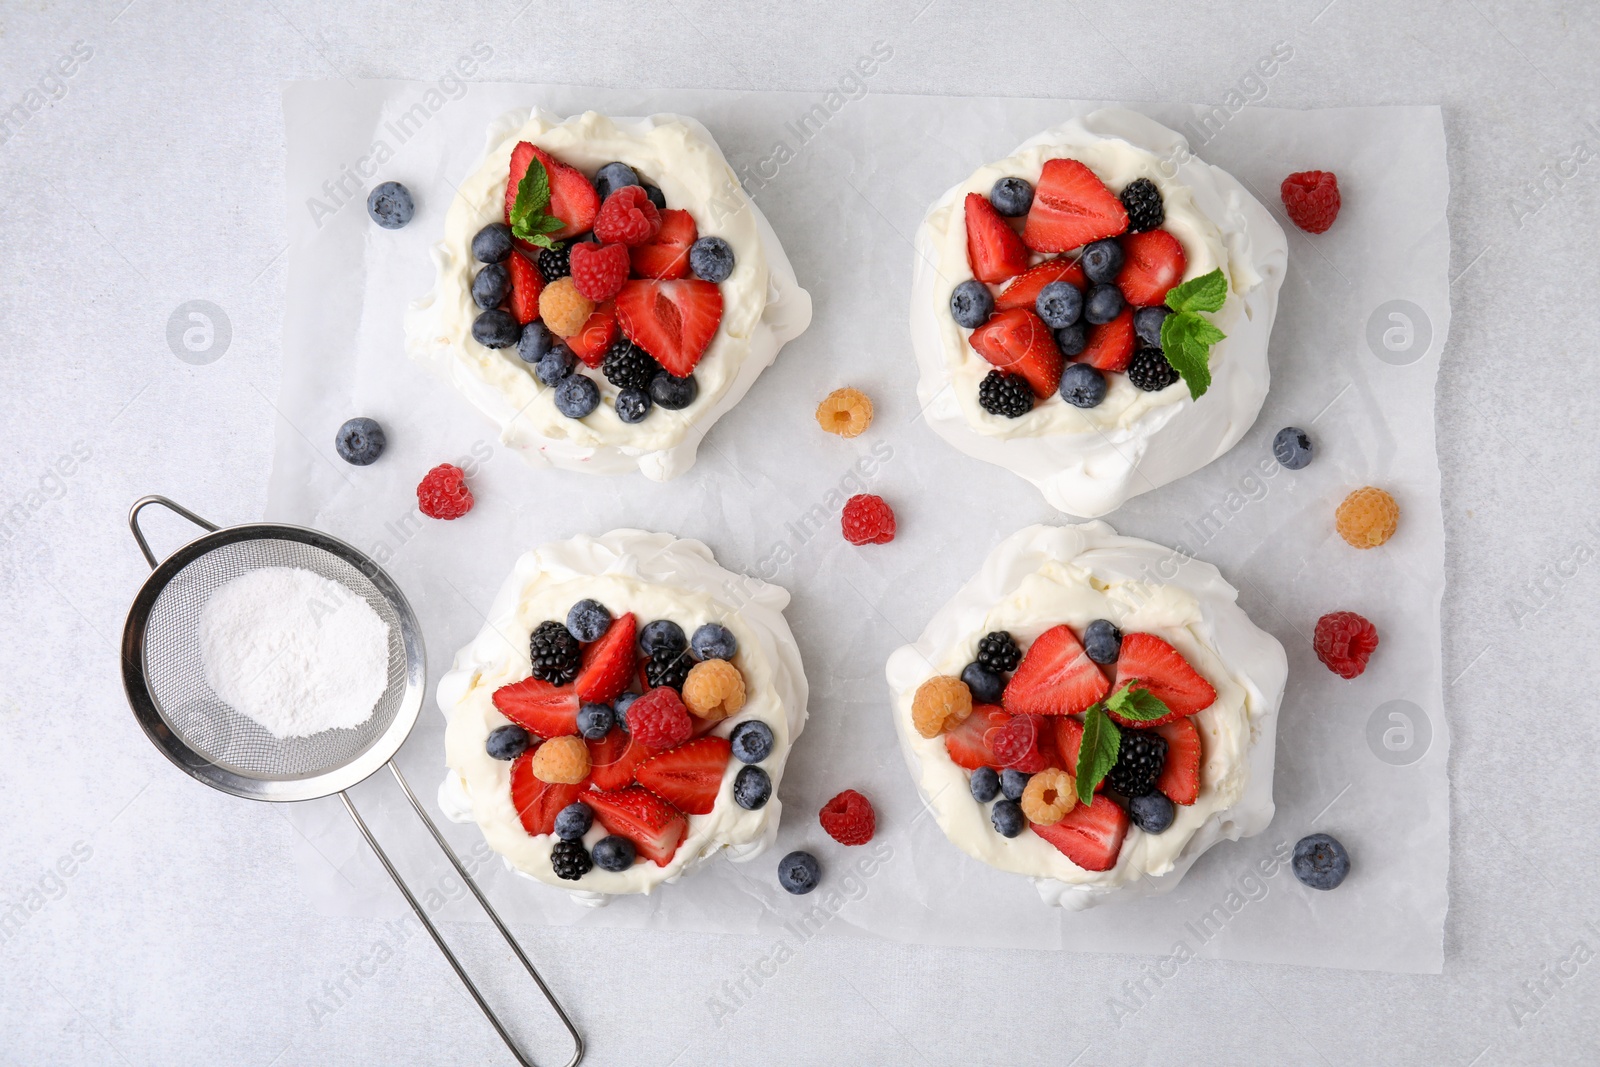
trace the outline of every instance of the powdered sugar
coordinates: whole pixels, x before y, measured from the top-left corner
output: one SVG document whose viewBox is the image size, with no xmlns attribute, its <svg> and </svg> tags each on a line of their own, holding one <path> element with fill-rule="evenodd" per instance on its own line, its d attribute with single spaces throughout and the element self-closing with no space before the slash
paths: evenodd
<svg viewBox="0 0 1600 1067">
<path fill-rule="evenodd" d="M 355 727 L 368 720 L 386 687 L 388 674 L 388 626 L 366 602 L 339 583 L 301 568 L 267 567 L 248 572 L 216 589 L 203 607 L 199 622 L 199 643 L 207 682 L 220 699 L 279 738 L 304 737 L 330 729 Z"/>
</svg>

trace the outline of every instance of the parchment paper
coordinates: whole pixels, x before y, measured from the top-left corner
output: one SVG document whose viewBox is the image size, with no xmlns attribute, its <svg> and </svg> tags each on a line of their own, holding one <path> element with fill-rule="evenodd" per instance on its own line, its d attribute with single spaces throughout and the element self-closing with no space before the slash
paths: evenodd
<svg viewBox="0 0 1600 1067">
<path fill-rule="evenodd" d="M 1417 972 L 1440 970 L 1449 824 L 1439 619 L 1444 554 L 1432 415 L 1436 373 L 1448 326 L 1447 176 L 1441 115 L 1433 106 L 1296 111 L 1132 104 L 1188 135 L 1196 154 L 1237 174 L 1281 218 L 1276 186 L 1292 170 L 1337 170 L 1345 206 L 1332 231 L 1312 239 L 1290 225 L 1290 267 L 1272 345 L 1272 390 L 1257 425 L 1231 453 L 1191 477 L 1140 497 L 1107 518 L 1120 531 L 1182 548 L 1223 568 L 1253 618 L 1287 646 L 1291 673 L 1277 733 L 1276 819 L 1262 836 L 1212 849 L 1171 895 L 1069 914 L 1043 905 L 1026 879 L 987 869 L 954 848 L 924 811 L 896 746 L 882 670 L 887 653 L 914 636 L 1001 537 L 1030 522 L 1062 521 L 1026 482 L 954 452 L 920 422 L 906 322 L 914 231 L 928 203 L 971 170 L 1093 103 L 874 95 L 866 75 L 830 94 L 629 91 L 530 85 L 386 82 L 294 83 L 285 92 L 290 246 L 279 431 L 269 516 L 317 526 L 376 554 L 410 597 L 425 629 L 432 680 L 482 624 L 481 612 L 520 552 L 545 540 L 633 525 L 706 540 L 724 565 L 784 584 L 811 685 L 810 721 L 784 779 L 785 822 L 775 851 L 744 867 L 718 859 L 675 886 L 593 911 L 503 869 L 472 825 L 445 828 L 490 894 L 513 921 L 760 934 L 776 947 L 820 936 L 869 935 L 916 943 L 1150 953 L 1155 974 L 1168 977 L 1193 956 Z M 692 113 L 710 128 L 777 231 L 815 305 L 815 321 L 709 436 L 696 468 L 671 484 L 532 470 L 502 447 L 474 409 L 403 356 L 401 311 L 433 282 L 427 247 L 439 237 L 453 185 L 478 164 L 488 123 L 507 109 L 537 104 L 561 113 Z M 392 916 L 404 907 L 336 804 L 294 805 L 306 894 L 325 913 Z M 479 920 L 385 777 L 355 794 L 429 906 L 446 919 Z M 1383 641 L 1365 676 L 1345 683 L 1316 662 L 1309 640 L 1317 616 L 1345 607 L 1377 624 Z M 1333 533 L 1332 510 L 1349 490 L 1368 483 L 1389 488 L 1403 507 L 1399 534 L 1384 548 L 1357 553 Z M 1284 862 L 1295 840 L 1316 829 L 1335 833 L 1351 848 L 1355 871 L 1337 892 L 1300 887 Z M 445 460 L 467 464 L 478 507 L 452 524 L 413 519 L 414 485 L 426 469 Z M 857 549 L 842 542 L 834 517 L 845 495 L 866 488 L 891 501 L 900 522 L 893 544 Z M 867 792 L 880 814 L 875 843 L 849 850 L 825 837 L 814 812 L 846 786 Z M 811 416 L 819 398 L 843 383 L 865 389 L 877 406 L 873 428 L 851 442 L 820 433 Z M 429 804 L 443 774 L 442 717 L 431 701 L 399 760 Z M 335 427 L 357 413 L 385 424 L 390 449 L 373 467 L 346 467 L 331 449 Z M 419 210 L 405 230 L 380 230 L 365 215 L 365 190 L 387 178 L 407 184 Z M 775 884 L 776 857 L 802 846 L 821 857 L 827 880 L 811 897 L 791 898 Z M 1272 465 L 1269 441 L 1287 423 L 1312 433 L 1318 459 L 1301 473 Z"/>
</svg>

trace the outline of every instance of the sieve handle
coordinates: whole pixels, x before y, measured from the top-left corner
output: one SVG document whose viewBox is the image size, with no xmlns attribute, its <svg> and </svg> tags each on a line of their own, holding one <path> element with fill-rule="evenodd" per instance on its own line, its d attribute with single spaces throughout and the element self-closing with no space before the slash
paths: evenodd
<svg viewBox="0 0 1600 1067">
<path fill-rule="evenodd" d="M 153 570 L 159 565 L 159 561 L 151 549 L 139 523 L 140 512 L 146 507 L 152 504 L 158 504 L 188 520 L 208 532 L 216 532 L 219 527 L 166 497 L 158 495 L 147 495 L 134 502 L 129 514 L 129 526 L 139 547 Z"/>
</svg>

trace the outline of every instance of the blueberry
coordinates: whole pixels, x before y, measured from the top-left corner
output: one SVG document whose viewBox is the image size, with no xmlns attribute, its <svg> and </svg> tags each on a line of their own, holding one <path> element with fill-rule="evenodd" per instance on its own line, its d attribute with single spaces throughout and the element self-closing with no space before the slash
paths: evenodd
<svg viewBox="0 0 1600 1067">
<path fill-rule="evenodd" d="M 679 652 L 687 648 L 687 640 L 681 626 L 670 620 L 654 620 L 639 631 L 638 642 L 641 650 L 649 656 L 662 649 Z"/>
<path fill-rule="evenodd" d="M 1324 833 L 1314 833 L 1299 840 L 1294 849 L 1291 866 L 1296 878 L 1311 889 L 1332 890 L 1342 883 L 1350 869 L 1350 857 L 1343 845 L 1332 836 Z"/>
<path fill-rule="evenodd" d="M 636 171 L 626 163 L 618 161 L 605 164 L 595 174 L 594 185 L 602 201 L 619 189 L 627 186 L 640 184 L 640 179 Z"/>
<path fill-rule="evenodd" d="M 625 733 L 629 732 L 626 713 L 634 701 L 638 699 L 639 694 L 629 692 L 622 694 L 615 699 L 614 706 L 614 725 L 619 728 Z"/>
<path fill-rule="evenodd" d="M 709 236 L 699 238 L 691 247 L 689 257 L 690 270 L 700 279 L 716 283 L 722 282 L 732 273 L 735 264 L 734 253 L 727 241 L 720 237 Z"/>
<path fill-rule="evenodd" d="M 663 370 L 654 375 L 649 384 L 649 395 L 655 403 L 668 410 L 680 410 L 687 407 L 696 399 L 698 392 L 698 383 L 692 374 L 679 378 Z"/>
<path fill-rule="evenodd" d="M 1093 242 L 1086 246 L 1082 255 L 1081 262 L 1086 278 L 1093 283 L 1112 283 L 1122 268 L 1124 261 L 1123 249 L 1117 240 L 1112 237 Z"/>
<path fill-rule="evenodd" d="M 1097 619 L 1088 624 L 1084 633 L 1084 646 L 1086 654 L 1093 662 L 1104 665 L 1115 663 L 1119 656 L 1122 639 L 1122 633 L 1116 625 L 1105 619 Z"/>
<path fill-rule="evenodd" d="M 1053 329 L 1064 328 L 1079 320 L 1083 307 L 1083 294 L 1068 281 L 1055 281 L 1043 286 L 1036 299 L 1035 309 L 1040 318 Z"/>
<path fill-rule="evenodd" d="M 1087 345 L 1087 325 L 1081 320 L 1068 326 L 1054 331 L 1055 340 L 1058 348 L 1064 356 L 1070 357 L 1081 353 Z"/>
<path fill-rule="evenodd" d="M 555 388 L 554 402 L 557 409 L 565 416 L 575 419 L 581 419 L 591 413 L 598 406 L 600 398 L 599 389 L 593 380 L 585 375 L 574 373 L 563 379 Z"/>
<path fill-rule="evenodd" d="M 386 436 L 384 430 L 375 420 L 365 417 L 356 417 L 343 422 L 336 435 L 336 450 L 342 459 L 353 465 L 364 466 L 375 462 L 382 454 L 386 446 Z"/>
<path fill-rule="evenodd" d="M 614 724 L 615 716 L 611 706 L 600 703 L 586 703 L 581 706 L 577 718 L 577 726 L 580 734 L 587 740 L 600 740 L 606 736 Z"/>
<path fill-rule="evenodd" d="M 1275 458 L 1284 467 L 1291 470 L 1299 470 L 1309 465 L 1313 457 L 1313 447 L 1311 439 L 1303 430 L 1292 426 L 1281 429 L 1274 438 L 1272 449 Z"/>
<path fill-rule="evenodd" d="M 603 870 L 614 872 L 626 871 L 633 865 L 635 858 L 635 847 L 629 839 L 614 834 L 601 839 L 592 849 L 592 857 L 594 864 Z"/>
<path fill-rule="evenodd" d="M 517 343 L 521 336 L 522 328 L 517 319 L 508 312 L 497 309 L 484 310 L 474 321 L 471 330 L 473 338 L 480 344 L 488 348 L 497 349 L 507 348 Z"/>
<path fill-rule="evenodd" d="M 575 801 L 559 811 L 554 822 L 554 831 L 556 836 L 563 841 L 577 841 L 587 833 L 593 822 L 593 811 L 588 805 L 580 801 Z"/>
<path fill-rule="evenodd" d="M 1130 798 L 1127 807 L 1131 822 L 1147 833 L 1160 834 L 1172 825 L 1175 815 L 1175 807 L 1172 801 L 1161 793 L 1157 792 L 1141 796 Z"/>
<path fill-rule="evenodd" d="M 956 286 L 951 295 L 950 306 L 952 316 L 959 326 L 970 329 L 978 328 L 988 319 L 994 308 L 994 298 L 987 285 L 975 279 L 969 279 Z"/>
<path fill-rule="evenodd" d="M 530 746 L 531 738 L 527 730 L 516 724 L 508 724 L 495 728 L 488 736 L 485 747 L 488 755 L 494 759 L 508 761 L 515 760 Z"/>
<path fill-rule="evenodd" d="M 665 197 L 659 187 L 649 183 L 640 181 L 640 185 L 644 190 L 650 202 L 660 211 L 665 210 L 667 206 Z"/>
<path fill-rule="evenodd" d="M 598 640 L 611 625 L 612 615 L 606 607 L 594 599 L 583 599 L 574 604 L 570 610 L 566 619 L 567 629 L 581 642 L 590 642 Z"/>
<path fill-rule="evenodd" d="M 814 890 L 820 882 L 821 874 L 820 865 L 814 856 L 807 852 L 796 850 L 784 856 L 778 863 L 778 880 L 781 886 L 791 894 L 804 895 Z"/>
<path fill-rule="evenodd" d="M 473 255 L 478 261 L 486 263 L 500 263 L 508 258 L 513 248 L 510 227 L 503 223 L 491 223 L 478 232 L 472 240 L 471 247 Z"/>
<path fill-rule="evenodd" d="M 388 229 L 397 229 L 405 226 L 413 217 L 415 208 L 413 199 L 408 189 L 400 183 L 388 180 L 374 187 L 367 198 L 367 209 L 372 219 L 381 227 Z"/>
<path fill-rule="evenodd" d="M 517 346 L 519 358 L 525 363 L 536 364 L 552 349 L 563 342 L 558 338 L 541 322 L 537 321 L 525 325 Z"/>
<path fill-rule="evenodd" d="M 1073 406 L 1086 409 L 1098 406 L 1104 399 L 1108 388 L 1104 373 L 1087 363 L 1068 363 L 1064 369 L 1059 384 L 1060 394 L 1065 401 Z"/>
<path fill-rule="evenodd" d="M 990 767 L 980 767 L 972 772 L 969 783 L 971 793 L 975 800 L 981 803 L 986 803 L 994 799 L 999 793 L 1000 788 L 998 774 Z"/>
<path fill-rule="evenodd" d="M 701 625 L 694 632 L 690 640 L 690 647 L 696 657 L 701 660 L 714 659 L 730 660 L 737 654 L 738 646 L 737 640 L 730 630 L 718 623 L 709 622 Z"/>
<path fill-rule="evenodd" d="M 505 301 L 510 291 L 510 283 L 509 272 L 503 264 L 491 263 L 482 268 L 474 278 L 471 284 L 471 295 L 474 303 L 481 309 L 490 309 L 498 307 Z"/>
<path fill-rule="evenodd" d="M 738 725 L 733 731 L 730 737 L 732 753 L 735 758 L 744 763 L 751 764 L 758 763 L 770 754 L 774 745 L 774 737 L 770 728 L 766 723 L 756 720 L 749 720 Z"/>
<path fill-rule="evenodd" d="M 1170 311 L 1167 307 L 1160 305 L 1140 308 L 1134 312 L 1134 324 L 1137 337 L 1145 346 L 1161 348 L 1161 328 Z"/>
<path fill-rule="evenodd" d="M 1005 177 L 996 181 L 991 190 L 989 199 L 996 212 L 1003 216 L 1012 217 L 1019 217 L 1027 214 L 1032 204 L 1034 193 L 1032 185 L 1023 179 L 1015 177 Z"/>
<path fill-rule="evenodd" d="M 1031 775 L 1016 769 L 1007 767 L 1000 772 L 1001 791 L 1006 799 L 1014 801 L 1020 801 Z"/>
<path fill-rule="evenodd" d="M 572 374 L 577 364 L 577 359 L 565 343 L 557 343 L 546 351 L 534 366 L 534 372 L 539 381 L 548 386 L 555 386 Z M 536 323 L 530 325 L 529 329 L 541 325 Z"/>
<path fill-rule="evenodd" d="M 624 423 L 637 424 L 647 417 L 652 406 L 651 396 L 645 390 L 635 387 L 629 387 L 620 390 L 615 401 L 615 409 L 619 417 Z"/>
<path fill-rule="evenodd" d="M 1100 325 L 1114 320 L 1126 305 L 1121 291 L 1113 284 L 1096 284 L 1089 289 L 1085 300 L 1084 317 L 1090 325 Z"/>
<path fill-rule="evenodd" d="M 974 702 L 984 704 L 1000 704 L 1005 684 L 1004 680 L 996 673 L 977 662 L 972 662 L 960 674 L 961 681 L 967 685 Z"/>
<path fill-rule="evenodd" d="M 766 771 L 757 766 L 744 766 L 736 775 L 734 783 L 734 799 L 739 806 L 748 810 L 758 810 L 765 806 L 771 797 L 772 788 L 770 778 Z"/>
<path fill-rule="evenodd" d="M 1024 828 L 1026 821 L 1019 804 L 1009 799 L 996 800 L 991 810 L 991 822 L 995 830 L 1004 837 L 1013 838 L 1019 835 Z"/>
</svg>

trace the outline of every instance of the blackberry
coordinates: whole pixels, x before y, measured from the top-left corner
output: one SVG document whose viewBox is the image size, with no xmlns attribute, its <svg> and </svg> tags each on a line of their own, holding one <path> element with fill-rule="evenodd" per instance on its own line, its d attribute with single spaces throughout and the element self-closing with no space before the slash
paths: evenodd
<svg viewBox="0 0 1600 1067">
<path fill-rule="evenodd" d="M 1164 765 L 1168 747 L 1166 739 L 1152 730 L 1122 729 L 1118 759 L 1105 778 L 1109 787 L 1129 798 L 1141 796 L 1151 793 Z"/>
<path fill-rule="evenodd" d="M 570 276 L 570 245 L 564 245 L 558 248 L 547 248 L 540 251 L 537 257 L 537 265 L 541 275 L 546 283 L 552 282 L 562 277 Z"/>
<path fill-rule="evenodd" d="M 650 655 L 645 665 L 645 672 L 648 685 L 652 688 L 664 686 L 680 691 L 694 662 L 690 656 L 680 649 L 659 648 Z"/>
<path fill-rule="evenodd" d="M 988 670 L 998 673 L 1010 673 L 1016 669 L 1022 658 L 1021 651 L 1008 631 L 994 631 L 985 635 L 978 643 L 977 661 Z"/>
<path fill-rule="evenodd" d="M 545 621 L 535 628 L 530 637 L 530 652 L 533 676 L 557 686 L 566 685 L 575 679 L 581 664 L 581 651 L 579 643 L 565 625 L 557 621 Z"/>
<path fill-rule="evenodd" d="M 1154 183 L 1146 178 L 1138 178 L 1123 189 L 1120 198 L 1129 218 L 1129 232 L 1136 233 L 1155 229 L 1161 226 L 1164 220 L 1164 208 L 1160 192 Z"/>
<path fill-rule="evenodd" d="M 660 365 L 645 351 L 624 338 L 615 342 L 607 352 L 602 367 L 605 377 L 618 389 L 634 388 L 643 390 L 649 386 L 651 380 L 661 369 Z"/>
<path fill-rule="evenodd" d="M 565 880 L 579 880 L 593 868 L 593 862 L 589 853 L 581 842 L 576 840 L 561 840 L 556 843 L 552 850 L 551 860 L 555 875 Z"/>
<path fill-rule="evenodd" d="M 1009 418 L 1017 418 L 1030 412 L 1035 401 L 1031 388 L 1022 377 L 1004 374 L 995 370 L 989 372 L 979 385 L 979 403 L 987 412 Z"/>
<path fill-rule="evenodd" d="M 1180 376 L 1167 360 L 1161 349 L 1150 347 L 1142 347 L 1135 354 L 1127 369 L 1127 374 L 1130 381 L 1141 390 L 1154 392 L 1164 389 L 1178 380 Z"/>
</svg>

